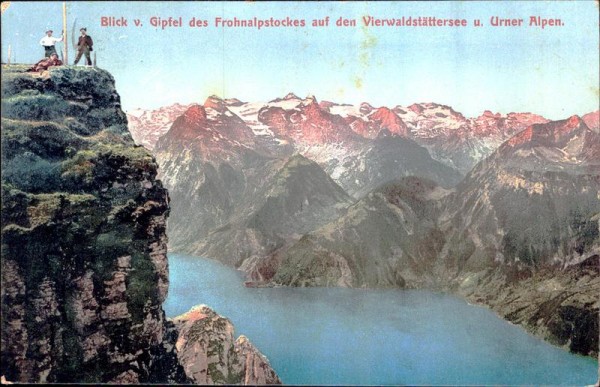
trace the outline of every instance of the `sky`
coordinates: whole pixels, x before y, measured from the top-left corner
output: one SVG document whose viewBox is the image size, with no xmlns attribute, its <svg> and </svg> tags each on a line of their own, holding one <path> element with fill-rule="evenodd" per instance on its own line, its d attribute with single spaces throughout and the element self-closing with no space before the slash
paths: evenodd
<svg viewBox="0 0 600 387">
<path fill-rule="evenodd" d="M 292 92 L 301 97 L 313 95 L 318 99 L 353 104 L 368 102 L 375 106 L 405 106 L 419 102 L 435 102 L 451 106 L 468 117 L 479 116 L 485 109 L 505 114 L 511 112 L 533 112 L 551 119 L 560 119 L 597 110 L 599 103 L 599 32 L 598 5 L 597 1 L 425 2 L 93 2 L 67 2 L 69 65 L 74 57 L 70 30 L 85 27 L 92 38 L 98 67 L 108 70 L 114 76 L 124 111 L 137 108 L 152 109 L 176 103 L 202 103 L 210 95 L 249 101 L 268 101 Z M 2 12 L 1 59 L 6 63 L 9 44 L 13 63 L 34 63 L 43 57 L 43 48 L 38 44 L 47 29 L 53 29 L 58 36 L 62 28 L 62 2 L 13 2 Z M 363 19 L 366 15 L 381 18 L 435 17 L 441 19 L 467 19 L 468 27 L 387 27 L 365 26 Z M 227 19 L 284 19 L 305 19 L 306 27 L 216 27 L 216 17 Z M 152 17 L 181 19 L 183 26 L 162 28 L 150 25 Z M 492 27 L 491 18 L 496 16 L 503 19 L 523 19 L 521 27 Z M 560 26 L 529 26 L 531 16 L 560 20 Z M 102 17 L 126 18 L 127 26 L 102 26 Z M 337 27 L 334 22 L 341 17 L 356 21 L 355 27 Z M 207 21 L 208 27 L 189 27 L 191 18 Z M 313 27 L 312 20 L 329 19 L 329 26 Z M 475 18 L 481 21 L 482 27 L 473 26 Z M 136 26 L 133 19 L 139 19 L 142 25 Z"/>
</svg>

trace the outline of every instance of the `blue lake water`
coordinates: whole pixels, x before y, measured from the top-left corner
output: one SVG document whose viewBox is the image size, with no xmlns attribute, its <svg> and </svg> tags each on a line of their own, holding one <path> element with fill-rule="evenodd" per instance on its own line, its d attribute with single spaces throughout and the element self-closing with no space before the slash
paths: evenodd
<svg viewBox="0 0 600 387">
<path fill-rule="evenodd" d="M 244 334 L 264 353 L 285 384 L 412 384 L 490 384 L 594 385 L 598 377 L 598 363 L 595 359 L 574 355 L 546 343 L 526 333 L 523 329 L 505 322 L 488 309 L 469 305 L 457 297 L 426 291 L 345 289 L 333 288 L 245 288 L 240 273 L 215 261 L 169 253 L 170 273 L 170 291 L 164 307 L 168 317 L 173 317 L 188 311 L 194 305 L 205 304 L 234 323 L 237 335 Z"/>
</svg>

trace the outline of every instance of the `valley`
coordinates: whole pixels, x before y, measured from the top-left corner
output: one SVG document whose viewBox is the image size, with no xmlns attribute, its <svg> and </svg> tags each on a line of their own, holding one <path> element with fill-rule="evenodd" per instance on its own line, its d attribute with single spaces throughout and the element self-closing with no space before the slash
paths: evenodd
<svg viewBox="0 0 600 387">
<path fill-rule="evenodd" d="M 511 113 L 504 115 L 487 111 L 477 118 L 466 118 L 448 106 L 431 103 L 376 108 L 365 102 L 357 106 L 317 100 L 313 95 L 303 99 L 291 93 L 263 104 L 210 96 L 203 105 L 192 105 L 174 121 L 170 129 L 157 136 L 149 134 L 157 129 L 135 120 L 131 129 L 134 138 L 157 138 L 151 147 L 160 166 L 159 175 L 170 192 L 172 210 L 168 225 L 170 251 L 216 259 L 245 273 L 248 286 L 268 286 L 436 289 L 456 294 L 495 310 L 501 316 L 558 345 L 584 355 L 597 356 L 598 300 L 592 295 L 599 290 L 600 142 L 597 112 L 553 122 L 533 113 Z M 535 285 L 550 281 L 560 282 L 559 288 Z"/>
</svg>

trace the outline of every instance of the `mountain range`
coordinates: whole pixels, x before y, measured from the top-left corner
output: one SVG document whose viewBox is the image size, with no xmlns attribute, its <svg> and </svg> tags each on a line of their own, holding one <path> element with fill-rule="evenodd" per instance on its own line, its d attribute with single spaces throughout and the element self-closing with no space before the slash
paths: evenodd
<svg viewBox="0 0 600 387">
<path fill-rule="evenodd" d="M 493 308 L 506 318 L 521 324 L 535 333 L 581 354 L 597 354 L 599 301 L 592 294 L 600 290 L 598 259 L 600 252 L 598 225 L 600 218 L 600 139 L 597 112 L 553 122 L 533 113 L 495 114 L 487 110 L 477 118 L 466 118 L 448 106 L 431 103 L 376 108 L 365 102 L 357 106 L 321 101 L 312 96 L 302 99 L 292 93 L 265 103 L 251 103 L 211 96 L 202 105 L 194 104 L 174 119 L 169 130 L 158 136 L 156 126 L 135 120 L 137 143 L 160 137 L 149 145 L 160 164 L 159 175 L 171 194 L 171 217 L 168 224 L 170 250 L 213 258 L 244 271 L 253 287 L 274 285 L 424 288 L 448 290 Z M 562 284 L 540 293 L 535 284 L 549 281 Z M 137 117 L 151 117 L 153 112 L 137 113 Z"/>
</svg>

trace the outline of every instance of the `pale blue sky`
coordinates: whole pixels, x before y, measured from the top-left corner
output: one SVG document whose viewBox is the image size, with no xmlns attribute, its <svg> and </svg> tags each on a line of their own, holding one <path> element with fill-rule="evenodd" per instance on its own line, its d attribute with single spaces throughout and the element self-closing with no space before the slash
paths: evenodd
<svg viewBox="0 0 600 387">
<path fill-rule="evenodd" d="M 369 102 L 376 106 L 407 105 L 416 102 L 436 102 L 449 105 L 467 116 L 476 116 L 486 109 L 503 113 L 529 111 L 557 119 L 598 109 L 599 60 L 598 5 L 593 1 L 551 2 L 456 2 L 326 2 L 314 3 L 244 2 L 232 3 L 168 2 L 68 2 L 69 30 L 76 18 L 78 28 L 85 26 L 95 42 L 98 65 L 114 74 L 124 109 L 153 108 L 174 103 L 202 102 L 211 94 L 251 101 L 265 101 L 293 92 L 300 96 L 314 94 L 318 99 L 349 103 Z M 62 27 L 62 2 L 13 2 L 2 15 L 2 61 L 6 61 L 9 43 L 17 62 L 35 63 L 44 54 L 38 42 L 48 27 L 58 36 Z M 439 18 L 466 18 L 470 25 L 465 28 L 439 27 L 364 27 L 361 18 L 365 15 L 384 17 L 435 16 Z M 286 17 L 306 19 L 305 28 L 218 28 L 214 26 L 214 17 L 247 19 L 253 18 Z M 311 20 L 327 16 L 334 20 L 341 16 L 358 20 L 355 28 L 326 27 L 312 28 Z M 184 27 L 162 29 L 149 26 L 151 16 L 183 18 Z M 565 26 L 541 29 L 528 26 L 530 15 L 561 19 Z M 525 19 L 522 28 L 502 28 L 489 26 L 490 16 Z M 129 25 L 125 28 L 100 26 L 101 16 L 126 17 Z M 193 17 L 209 20 L 209 27 L 192 29 L 186 23 Z M 475 29 L 471 23 L 476 17 L 486 25 Z M 143 27 L 134 27 L 135 18 L 142 20 Z M 71 48 L 70 63 L 74 56 Z"/>
</svg>

